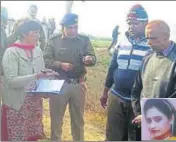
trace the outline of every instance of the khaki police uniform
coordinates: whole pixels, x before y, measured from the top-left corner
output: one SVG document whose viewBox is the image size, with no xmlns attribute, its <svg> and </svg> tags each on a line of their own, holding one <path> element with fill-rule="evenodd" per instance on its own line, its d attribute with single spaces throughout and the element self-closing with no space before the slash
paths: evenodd
<svg viewBox="0 0 176 142">
<path fill-rule="evenodd" d="M 56 96 L 51 96 L 50 101 L 50 105 L 51 127 L 51 139 L 55 141 L 57 140 L 61 140 L 62 128 L 63 123 L 63 119 L 67 104 L 69 104 L 69 110 L 71 118 L 71 129 L 74 142 L 75 141 L 83 141 L 84 139 L 84 121 L 83 117 L 84 113 L 85 98 L 86 92 L 86 87 L 83 81 L 83 77 L 84 78 L 86 73 L 85 66 L 82 60 L 84 56 L 88 55 L 92 56 L 93 60 L 93 62 L 88 66 L 92 66 L 95 65 L 96 61 L 95 53 L 90 41 L 88 37 L 86 36 L 79 35 L 75 38 L 63 38 L 61 34 L 57 34 L 52 37 L 51 37 L 44 51 L 44 58 L 47 69 L 48 68 L 58 71 L 62 78 L 66 80 L 66 82 L 63 88 L 63 90 L 62 95 Z M 73 70 L 66 72 L 60 68 L 56 67 L 55 64 L 56 61 L 70 63 L 74 66 Z"/>
</svg>

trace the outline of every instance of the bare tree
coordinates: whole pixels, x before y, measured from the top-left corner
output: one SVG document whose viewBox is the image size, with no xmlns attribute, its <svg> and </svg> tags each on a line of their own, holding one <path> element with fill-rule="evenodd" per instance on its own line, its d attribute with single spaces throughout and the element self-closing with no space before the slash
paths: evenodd
<svg viewBox="0 0 176 142">
<path fill-rule="evenodd" d="M 73 1 L 66 1 L 66 14 L 69 13 L 71 13 L 73 5 Z"/>
<path fill-rule="evenodd" d="M 66 14 L 69 13 L 73 12 L 72 11 L 72 9 L 74 2 L 75 1 L 66 1 Z M 81 0 L 83 2 L 86 0 Z"/>
</svg>

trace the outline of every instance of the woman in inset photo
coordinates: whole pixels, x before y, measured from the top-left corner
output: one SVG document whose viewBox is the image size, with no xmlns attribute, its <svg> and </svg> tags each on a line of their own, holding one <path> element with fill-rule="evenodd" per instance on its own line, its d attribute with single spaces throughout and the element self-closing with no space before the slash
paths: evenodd
<svg viewBox="0 0 176 142">
<path fill-rule="evenodd" d="M 163 99 L 149 99 L 144 103 L 143 110 L 143 115 L 147 125 L 149 133 L 150 133 L 150 140 L 176 140 L 176 110 L 169 100 Z"/>
</svg>

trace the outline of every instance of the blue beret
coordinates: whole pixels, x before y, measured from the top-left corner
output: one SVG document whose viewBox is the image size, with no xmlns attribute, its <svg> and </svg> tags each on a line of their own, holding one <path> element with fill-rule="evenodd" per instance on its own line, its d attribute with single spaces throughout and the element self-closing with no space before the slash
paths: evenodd
<svg viewBox="0 0 176 142">
<path fill-rule="evenodd" d="M 1 18 L 5 19 L 6 21 L 8 18 L 8 13 L 6 8 L 5 7 L 1 7 Z"/>
<path fill-rule="evenodd" d="M 63 18 L 60 23 L 62 25 L 73 25 L 78 23 L 78 15 L 71 13 L 67 13 L 69 14 L 66 14 Z"/>
</svg>

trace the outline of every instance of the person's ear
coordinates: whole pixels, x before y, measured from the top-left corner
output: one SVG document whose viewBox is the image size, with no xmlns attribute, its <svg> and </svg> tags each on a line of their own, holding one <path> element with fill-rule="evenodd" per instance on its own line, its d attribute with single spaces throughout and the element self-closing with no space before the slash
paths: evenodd
<svg viewBox="0 0 176 142">
<path fill-rule="evenodd" d="M 164 36 L 164 38 L 167 42 L 170 38 L 170 37 L 169 33 L 166 33 Z"/>
</svg>

